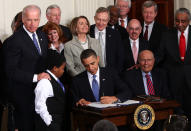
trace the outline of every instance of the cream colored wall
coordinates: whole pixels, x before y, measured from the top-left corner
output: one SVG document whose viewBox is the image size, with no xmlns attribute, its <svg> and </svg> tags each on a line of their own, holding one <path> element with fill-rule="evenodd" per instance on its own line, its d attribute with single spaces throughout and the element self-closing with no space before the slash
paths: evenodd
<svg viewBox="0 0 191 131">
<path fill-rule="evenodd" d="M 76 16 L 83 15 L 87 16 L 90 21 L 91 25 L 92 24 L 94 23 L 94 19 L 93 19 L 96 9 L 101 6 L 107 7 L 108 5 L 113 4 L 113 1 L 115 0 L 0 0 L 0 14 L 1 18 L 0 23 L 0 39 L 3 40 L 12 34 L 11 27 L 11 23 L 14 17 L 18 12 L 22 11 L 23 7 L 30 4 L 34 4 L 38 5 L 41 9 L 42 12 L 40 25 L 44 25 L 42 24 L 46 23 L 46 19 L 45 12 L 47 7 L 52 4 L 56 4 L 59 5 L 62 11 L 61 22 L 61 24 L 66 25 L 70 22 L 72 18 Z"/>
</svg>

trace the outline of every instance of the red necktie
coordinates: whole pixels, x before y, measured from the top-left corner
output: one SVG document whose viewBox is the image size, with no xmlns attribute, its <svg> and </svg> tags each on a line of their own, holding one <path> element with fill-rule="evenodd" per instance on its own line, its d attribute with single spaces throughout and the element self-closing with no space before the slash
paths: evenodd
<svg viewBox="0 0 191 131">
<path fill-rule="evenodd" d="M 180 58 L 183 62 L 184 60 L 186 49 L 186 42 L 184 34 L 184 32 L 181 32 L 179 44 L 179 46 Z"/>
<path fill-rule="evenodd" d="M 144 35 L 145 40 L 148 40 L 148 25 L 145 26 L 146 28 Z"/>
<path fill-rule="evenodd" d="M 150 95 L 155 95 L 155 93 L 153 85 L 149 75 L 147 74 L 145 75 L 147 82 L 147 87 L 149 96 Z"/>
<path fill-rule="evenodd" d="M 121 22 L 121 26 L 125 28 L 125 24 L 123 19 L 121 19 L 120 22 Z"/>
</svg>

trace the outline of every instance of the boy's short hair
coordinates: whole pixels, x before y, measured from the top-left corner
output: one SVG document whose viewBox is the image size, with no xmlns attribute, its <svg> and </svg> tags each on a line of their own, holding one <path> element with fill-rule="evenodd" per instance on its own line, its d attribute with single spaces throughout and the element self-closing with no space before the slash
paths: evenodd
<svg viewBox="0 0 191 131">
<path fill-rule="evenodd" d="M 58 69 L 64 62 L 65 64 L 66 60 L 64 56 L 64 55 L 59 54 L 56 50 L 49 49 L 48 52 L 45 64 L 46 65 L 46 69 L 51 70 L 52 70 L 55 65 Z"/>
</svg>

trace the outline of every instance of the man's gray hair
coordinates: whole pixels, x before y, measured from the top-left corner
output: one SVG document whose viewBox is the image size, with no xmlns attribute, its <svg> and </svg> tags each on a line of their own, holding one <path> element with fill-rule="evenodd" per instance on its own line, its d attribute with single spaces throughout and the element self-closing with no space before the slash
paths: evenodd
<svg viewBox="0 0 191 131">
<path fill-rule="evenodd" d="M 61 10 L 59 6 L 55 4 L 53 4 L 49 6 L 48 7 L 46 10 L 46 14 L 49 14 L 50 10 L 53 9 L 58 8 L 60 11 L 61 13 Z"/>
<path fill-rule="evenodd" d="M 104 12 L 108 14 L 108 15 L 110 19 L 110 14 L 108 9 L 104 7 L 100 7 L 96 10 L 95 17 L 96 15 L 96 14 L 103 13 Z"/>
<path fill-rule="evenodd" d="M 121 0 L 127 2 L 128 2 L 128 7 L 131 8 L 131 0 Z M 118 0 L 116 0 L 115 5 L 117 5 Z"/>
<path fill-rule="evenodd" d="M 41 15 L 41 11 L 40 7 L 39 7 L 36 5 L 29 5 L 25 7 L 24 6 L 22 13 L 22 18 L 24 18 L 27 11 L 32 10 L 38 10 L 39 12 L 39 18 Z"/>
<path fill-rule="evenodd" d="M 142 12 L 145 6 L 145 8 L 149 8 L 153 6 L 154 6 L 155 13 L 156 11 L 157 13 L 158 9 L 156 2 L 155 2 L 151 0 L 147 0 L 149 1 L 145 1 L 142 6 Z"/>
<path fill-rule="evenodd" d="M 180 8 L 176 11 L 175 16 L 176 18 L 177 14 L 182 13 L 186 13 L 188 16 L 189 22 L 191 20 L 191 16 L 190 11 L 186 8 Z"/>
</svg>

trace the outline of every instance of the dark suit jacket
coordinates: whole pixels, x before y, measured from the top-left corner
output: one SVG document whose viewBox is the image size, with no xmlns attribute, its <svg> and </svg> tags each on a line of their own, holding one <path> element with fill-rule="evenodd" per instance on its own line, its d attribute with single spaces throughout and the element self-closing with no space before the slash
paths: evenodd
<svg viewBox="0 0 191 131">
<path fill-rule="evenodd" d="M 119 32 L 118 32 L 114 30 L 109 27 L 106 27 L 106 60 L 107 64 L 106 67 L 111 67 L 119 71 L 121 71 L 123 66 L 124 60 L 124 53 L 123 46 Z M 94 38 L 95 38 L 95 25 L 91 25 L 93 26 L 90 26 L 90 36 Z"/>
<path fill-rule="evenodd" d="M 128 36 L 127 30 L 119 25 L 117 24 L 114 25 L 114 30 L 118 31 L 120 34 L 122 40 L 126 39 Z M 113 25 L 108 24 L 109 27 L 113 29 L 112 26 Z"/>
<path fill-rule="evenodd" d="M 124 40 L 124 45 L 125 59 L 123 70 L 124 69 L 126 70 L 132 66 L 136 65 L 135 64 L 132 51 L 129 37 L 128 35 L 127 39 Z M 139 52 L 143 51 L 141 50 L 149 49 L 149 45 L 148 42 L 141 37 L 139 39 Z"/>
<path fill-rule="evenodd" d="M 99 91 L 100 97 L 104 95 L 105 96 L 115 96 L 121 100 L 122 101 L 126 100 L 131 97 L 131 93 L 128 87 L 121 81 L 116 73 L 110 69 L 104 68 L 100 68 L 100 93 Z M 87 72 L 88 71 L 85 71 L 75 77 L 74 76 L 72 87 L 71 85 L 71 90 L 74 101 L 74 103 L 78 102 L 79 100 L 83 98 L 87 100 L 87 101 L 94 102 L 96 101 L 92 92 L 88 77 Z"/>
<path fill-rule="evenodd" d="M 69 28 L 65 26 L 61 25 L 59 25 L 61 28 L 63 33 L 63 37 L 67 39 L 67 41 L 65 42 L 72 40 L 72 35 Z M 44 25 L 40 27 L 37 29 L 42 31 Z"/>
<path fill-rule="evenodd" d="M 133 97 L 135 97 L 139 95 L 146 95 L 145 92 L 144 84 L 143 79 L 142 73 L 140 69 L 133 69 L 135 70 L 125 71 L 122 78 L 124 81 L 128 86 L 131 90 L 133 94 Z M 155 95 L 164 98 L 168 98 L 170 97 L 168 88 L 166 72 L 165 74 L 164 70 L 158 69 L 153 69 L 151 72 L 152 77 L 153 85 L 155 91 Z"/>
<path fill-rule="evenodd" d="M 156 63 L 158 63 L 162 65 L 167 71 L 169 76 L 170 87 L 172 94 L 176 100 L 178 100 L 183 106 L 184 110 L 187 110 L 191 115 L 190 109 L 191 111 L 191 107 L 188 103 L 190 102 L 191 96 L 191 80 L 190 82 L 191 74 L 191 26 L 189 26 L 188 37 L 186 52 L 184 62 L 181 61 L 180 58 L 179 50 L 178 33 L 177 29 L 174 28 L 163 34 L 165 35 L 162 36 L 161 45 L 159 51 L 157 52 L 156 59 Z"/>
<path fill-rule="evenodd" d="M 153 53 L 156 53 L 157 50 L 160 46 L 161 39 L 162 35 L 162 33 L 167 31 L 167 27 L 165 25 L 161 24 L 160 24 L 156 21 L 155 21 L 153 26 L 150 38 L 148 42 L 149 42 L 150 48 L 152 52 L 153 50 Z M 144 32 L 143 33 L 143 28 L 142 29 L 142 31 L 141 36 L 145 35 L 143 34 Z M 144 23 L 142 23 L 142 27 L 145 27 L 144 26 Z"/>
<path fill-rule="evenodd" d="M 46 57 L 47 54 L 48 44 L 45 34 L 40 31 L 37 31 L 38 38 L 41 49 L 41 54 L 43 55 L 39 55 L 38 51 L 35 46 L 32 40 L 25 30 L 22 27 L 5 41 L 3 45 L 4 63 L 6 76 L 8 81 L 8 89 L 10 97 L 10 99 L 13 103 L 15 107 L 16 111 L 16 115 L 21 115 L 16 118 L 16 122 L 17 126 L 26 127 L 26 128 L 22 130 L 32 130 L 32 127 L 28 127 L 28 123 L 24 123 L 30 120 L 32 126 L 32 121 L 31 119 L 33 110 L 34 96 L 34 91 L 35 85 L 33 82 L 33 78 L 34 74 L 38 74 L 44 71 L 44 61 Z M 24 120 L 25 121 L 20 121 L 20 120 Z"/>
</svg>

